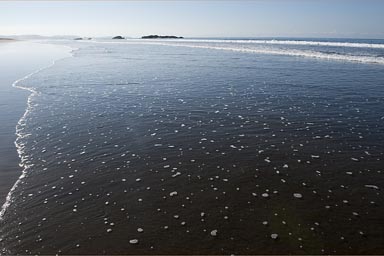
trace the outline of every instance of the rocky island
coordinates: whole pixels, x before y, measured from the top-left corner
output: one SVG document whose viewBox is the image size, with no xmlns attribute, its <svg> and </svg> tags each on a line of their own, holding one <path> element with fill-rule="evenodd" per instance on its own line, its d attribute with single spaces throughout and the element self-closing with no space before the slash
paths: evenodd
<svg viewBox="0 0 384 256">
<path fill-rule="evenodd" d="M 146 36 L 142 36 L 141 38 L 144 39 L 181 39 L 184 37 L 171 36 L 165 35 L 167 36 L 155 35 L 150 35 Z"/>
<path fill-rule="evenodd" d="M 92 40 L 92 38 L 86 38 L 88 37 L 82 38 L 84 37 L 77 37 L 79 38 L 74 38 L 74 40 Z"/>
<path fill-rule="evenodd" d="M 120 36 L 116 36 L 111 39 L 126 39 L 124 37 Z"/>
</svg>

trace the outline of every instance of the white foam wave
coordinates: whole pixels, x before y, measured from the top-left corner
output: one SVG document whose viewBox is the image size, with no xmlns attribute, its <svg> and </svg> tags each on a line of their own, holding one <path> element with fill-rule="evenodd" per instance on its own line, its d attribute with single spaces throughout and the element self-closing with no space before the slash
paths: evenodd
<svg viewBox="0 0 384 256">
<path fill-rule="evenodd" d="M 207 43 L 230 44 L 269 45 L 288 45 L 311 46 L 325 46 L 338 47 L 361 48 L 384 49 L 384 43 L 368 43 L 346 42 L 341 42 L 319 41 L 297 40 L 280 40 L 274 39 L 270 40 L 254 39 L 245 40 L 231 39 L 224 40 L 220 39 L 177 39 L 177 42 L 190 43 Z M 113 43 L 136 42 L 175 42 L 175 39 L 129 39 L 121 41 L 114 41 Z M 89 43 L 96 42 L 98 41 L 82 41 L 82 43 Z"/>
<path fill-rule="evenodd" d="M 65 58 L 55 59 L 51 64 L 45 67 L 39 69 L 15 81 L 12 85 L 13 87 L 29 91 L 32 93 L 28 97 L 27 102 L 27 106 L 26 110 L 23 115 L 19 120 L 16 126 L 16 137 L 15 144 L 20 160 L 19 166 L 23 168 L 22 173 L 11 189 L 8 193 L 4 204 L 2 205 L 0 213 L 0 221 L 2 221 L 5 213 L 13 200 L 13 194 L 18 186 L 26 176 L 28 168 L 34 165 L 28 163 L 27 160 L 28 157 L 24 155 L 24 144 L 20 141 L 31 134 L 23 133 L 23 127 L 25 126 L 25 122 L 28 115 L 33 109 L 32 102 L 33 97 L 37 96 L 39 92 L 32 88 L 20 85 L 20 81 L 21 82 L 42 71 L 51 67 L 55 65 L 56 62 Z M 77 49 L 66 46 L 62 46 L 70 49 L 69 53 L 73 56 L 73 54 Z"/>
<path fill-rule="evenodd" d="M 209 49 L 222 50 L 251 53 L 280 55 L 302 57 L 316 58 L 321 59 L 343 61 L 358 62 L 365 63 L 380 64 L 384 64 L 384 57 L 364 56 L 353 55 L 337 54 L 326 53 L 314 51 L 305 50 L 285 49 L 261 48 L 254 48 L 244 47 L 240 45 L 234 45 L 230 46 L 222 45 L 218 46 L 205 44 L 206 45 L 167 42 L 147 42 L 147 44 L 157 44 L 169 46 L 175 46 L 197 48 Z"/>
<path fill-rule="evenodd" d="M 384 57 L 380 57 L 363 55 L 352 55 L 332 53 L 327 53 L 318 51 L 310 50 L 286 49 L 261 46 L 243 45 L 239 44 L 239 42 L 249 40 L 200 40 L 178 39 L 177 42 L 173 40 L 143 40 L 129 39 L 131 40 L 119 41 L 103 41 L 83 42 L 86 43 L 111 44 L 117 44 L 121 45 L 126 44 L 150 44 L 155 45 L 174 46 L 221 50 L 252 53 L 259 54 L 265 54 L 280 55 L 302 57 L 313 58 L 337 61 L 357 62 L 371 64 L 377 64 L 384 65 Z M 223 44 L 227 42 L 231 42 L 231 44 Z M 221 44 L 214 44 L 216 43 L 223 43 Z M 297 42 L 303 42 L 302 40 Z M 196 44 L 193 42 L 199 42 Z"/>
<path fill-rule="evenodd" d="M 361 48 L 384 49 L 384 44 L 380 43 L 363 43 L 341 42 L 312 41 L 290 40 L 263 40 L 259 39 L 241 40 L 235 40 L 227 39 L 229 40 L 206 39 L 148 39 L 126 39 L 128 40 L 116 41 L 79 41 L 84 44 L 95 43 L 120 44 L 131 43 L 195 43 L 204 43 L 227 44 L 235 44 L 258 45 L 287 45 L 310 46 L 327 46 L 338 47 Z"/>
<path fill-rule="evenodd" d="M 340 47 L 363 48 L 367 48 L 384 49 L 384 44 L 366 43 L 339 42 L 335 42 L 313 41 L 289 40 L 232 40 L 222 40 L 188 39 L 178 39 L 179 42 L 194 42 L 199 43 L 197 42 L 206 43 L 228 43 L 247 44 L 251 44 L 284 45 L 291 45 L 314 46 L 323 46 Z"/>
</svg>

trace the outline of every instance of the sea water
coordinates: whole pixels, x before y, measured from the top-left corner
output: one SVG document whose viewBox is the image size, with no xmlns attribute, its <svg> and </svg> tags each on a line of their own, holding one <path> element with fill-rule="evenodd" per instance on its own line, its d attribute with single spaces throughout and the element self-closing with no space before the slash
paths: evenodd
<svg viewBox="0 0 384 256">
<path fill-rule="evenodd" d="M 14 254 L 236 254 L 313 254 L 384 253 L 383 241 L 384 201 L 382 194 L 384 157 L 384 41 L 284 39 L 222 40 L 186 39 L 182 40 L 127 40 L 72 42 L 59 42 L 77 49 L 72 56 L 19 82 L 16 86 L 32 91 L 26 113 L 16 126 L 18 137 L 16 143 L 24 172 L 1 213 L 0 242 L 3 253 Z"/>
</svg>

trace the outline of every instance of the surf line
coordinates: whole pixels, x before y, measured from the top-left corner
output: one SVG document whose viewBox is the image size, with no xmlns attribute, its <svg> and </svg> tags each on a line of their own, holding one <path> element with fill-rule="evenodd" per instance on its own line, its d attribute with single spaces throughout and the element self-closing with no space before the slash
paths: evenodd
<svg viewBox="0 0 384 256">
<path fill-rule="evenodd" d="M 25 122 L 28 115 L 33 110 L 32 99 L 39 94 L 38 90 L 18 84 L 23 81 L 44 70 L 48 69 L 52 67 L 59 61 L 69 58 L 74 57 L 74 52 L 79 49 L 63 45 L 60 46 L 70 49 L 67 53 L 71 54 L 68 56 L 53 60 L 52 63 L 47 66 L 41 68 L 17 80 L 12 83 L 12 87 L 13 87 L 31 92 L 27 99 L 27 105 L 26 109 L 24 113 L 17 123 L 15 129 L 16 139 L 14 143 L 16 147 L 18 155 L 20 159 L 19 166 L 22 167 L 22 173 L 16 181 L 10 190 L 7 195 L 4 203 L 1 208 L 0 213 L 0 222 L 3 221 L 4 216 L 8 208 L 11 204 L 13 200 L 13 196 L 14 192 L 19 185 L 26 176 L 28 169 L 34 164 L 29 164 L 24 161 L 26 158 L 23 157 L 23 153 L 24 145 L 19 141 L 29 135 L 22 133 L 22 127 Z"/>
<path fill-rule="evenodd" d="M 384 65 L 384 57 L 367 56 L 349 55 L 340 55 L 324 53 L 315 51 L 301 50 L 262 49 L 256 48 L 250 48 L 229 46 L 220 46 L 200 45 L 186 44 L 182 43 L 164 42 L 140 42 L 143 44 L 162 45 L 166 46 L 183 47 L 218 50 L 221 50 L 247 53 L 275 55 L 289 56 L 307 58 L 323 59 L 324 60 L 335 61 L 352 62 L 366 64 L 375 64 Z"/>
</svg>

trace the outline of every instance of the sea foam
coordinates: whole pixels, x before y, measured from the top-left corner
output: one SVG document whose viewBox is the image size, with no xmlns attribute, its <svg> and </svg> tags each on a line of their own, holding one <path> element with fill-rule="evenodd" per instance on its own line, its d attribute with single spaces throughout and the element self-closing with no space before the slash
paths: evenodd
<svg viewBox="0 0 384 256">
<path fill-rule="evenodd" d="M 336 42 L 314 41 L 288 40 L 207 40 L 201 39 L 203 40 L 187 39 L 180 39 L 179 42 L 200 42 L 209 43 L 207 42 L 214 43 L 226 43 L 249 44 L 261 44 L 284 45 L 297 45 L 320 46 L 341 47 L 364 48 L 384 49 L 384 44 L 366 43 L 362 43 L 340 42 Z"/>
<path fill-rule="evenodd" d="M 260 48 L 256 48 L 244 47 L 244 45 L 231 44 L 225 45 L 212 45 L 204 44 L 206 45 L 169 42 L 145 42 L 148 44 L 156 44 L 169 46 L 173 46 L 186 47 L 208 49 L 221 50 L 250 53 L 280 55 L 302 57 L 315 58 L 329 60 L 344 61 L 365 63 L 376 64 L 384 64 L 384 57 L 354 55 L 352 55 L 333 53 L 328 53 L 310 50 L 286 49 Z"/>
<path fill-rule="evenodd" d="M 359 53 L 353 54 L 347 54 L 342 51 L 338 52 L 325 52 L 321 47 L 328 46 L 353 48 L 384 49 L 384 44 L 355 43 L 341 42 L 304 41 L 286 40 L 219 40 L 197 39 L 178 39 L 177 41 L 173 40 L 143 40 L 132 39 L 128 40 L 116 42 L 114 41 L 95 41 L 90 43 L 109 44 L 145 44 L 171 46 L 185 47 L 206 49 L 231 51 L 258 54 L 263 54 L 278 55 L 298 57 L 312 58 L 335 61 L 340 61 L 355 62 L 369 64 L 384 64 L 384 57 L 380 56 L 368 55 Z M 319 50 L 315 47 L 311 50 L 284 48 L 283 45 L 309 46 L 319 46 Z M 86 44 L 91 42 L 82 42 Z"/>
</svg>

